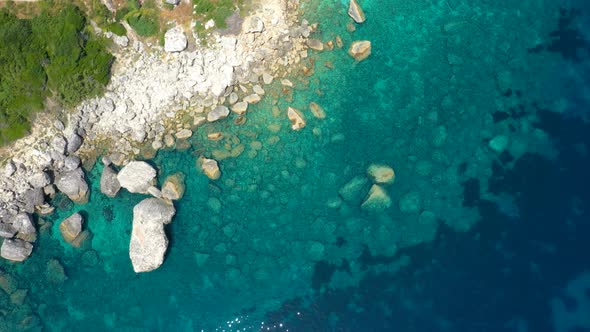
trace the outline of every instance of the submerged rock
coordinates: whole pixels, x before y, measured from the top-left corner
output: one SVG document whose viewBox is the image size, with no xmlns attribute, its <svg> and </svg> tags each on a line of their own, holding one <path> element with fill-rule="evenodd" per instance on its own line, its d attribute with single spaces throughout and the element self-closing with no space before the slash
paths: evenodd
<svg viewBox="0 0 590 332">
<path fill-rule="evenodd" d="M 164 47 L 165 51 L 170 53 L 175 52 L 180 52 L 186 49 L 188 43 L 187 38 L 183 32 L 181 27 L 177 26 L 169 30 L 165 33 L 164 40 Z"/>
<path fill-rule="evenodd" d="M 33 245 L 25 241 L 18 239 L 4 239 L 4 240 L 0 249 L 0 256 L 5 259 L 17 262 L 21 262 L 28 258 L 33 250 Z"/>
<path fill-rule="evenodd" d="M 350 0 L 348 12 L 348 15 L 357 23 L 363 23 L 366 19 L 364 12 L 356 0 Z"/>
<path fill-rule="evenodd" d="M 102 193 L 109 197 L 115 197 L 120 190 L 121 186 L 117 177 L 117 173 L 109 166 L 104 166 L 101 176 L 100 185 L 100 189 Z"/>
<path fill-rule="evenodd" d="M 294 130 L 299 130 L 305 127 L 306 125 L 305 119 L 300 111 L 294 108 L 290 107 L 288 107 L 287 114 L 288 117 L 291 122 L 291 128 Z"/>
<path fill-rule="evenodd" d="M 400 199 L 399 203 L 399 207 L 400 211 L 407 213 L 416 213 L 420 211 L 421 207 L 421 201 L 420 194 L 414 190 L 403 195 Z"/>
<path fill-rule="evenodd" d="M 69 243 L 72 244 L 76 238 L 82 231 L 83 218 L 81 214 L 76 213 L 62 221 L 59 226 L 60 231 L 64 240 Z"/>
<path fill-rule="evenodd" d="M 324 119 L 326 116 L 324 109 L 318 104 L 314 102 L 310 102 L 310 104 L 309 106 L 312 113 L 316 118 L 320 119 Z"/>
<path fill-rule="evenodd" d="M 373 164 L 368 167 L 367 172 L 369 176 L 374 183 L 383 184 L 390 184 L 394 182 L 395 178 L 395 174 L 394 170 L 390 166 L 378 164 Z"/>
<path fill-rule="evenodd" d="M 184 175 L 181 173 L 175 173 L 175 174 L 168 176 L 164 182 L 161 192 L 162 197 L 167 199 L 174 200 L 178 200 L 182 198 L 184 194 L 185 190 L 184 179 Z"/>
<path fill-rule="evenodd" d="M 368 196 L 361 206 L 362 209 L 373 212 L 377 212 L 382 211 L 390 207 L 392 202 L 386 191 L 380 186 L 374 184 L 371 188 L 369 192 Z"/>
<path fill-rule="evenodd" d="M 324 47 L 323 43 L 320 40 L 311 38 L 307 40 L 307 45 L 312 49 L 318 51 L 323 51 Z"/>
<path fill-rule="evenodd" d="M 132 193 L 136 193 L 147 194 L 149 188 L 155 184 L 156 180 L 156 170 L 144 161 L 131 161 L 118 173 L 117 178 L 121 186 Z"/>
<path fill-rule="evenodd" d="M 61 284 L 67 280 L 67 276 L 64 268 L 60 261 L 52 257 L 48 262 L 46 266 L 45 274 L 47 281 L 53 284 Z"/>
<path fill-rule="evenodd" d="M 362 40 L 364 41 L 356 41 L 352 43 L 349 49 L 348 53 L 357 61 L 361 61 L 367 58 L 371 53 L 371 42 L 366 40 Z"/>
<path fill-rule="evenodd" d="M 133 210 L 133 225 L 129 249 L 129 253 L 133 268 L 136 273 L 143 272 L 149 272 L 159 267 L 163 262 L 165 253 L 167 252 L 168 240 L 164 231 L 164 225 L 170 223 L 175 213 L 174 207 L 160 199 L 154 198 L 147 198 L 135 206 Z"/>
<path fill-rule="evenodd" d="M 66 195 L 73 201 L 77 203 L 87 203 L 89 194 L 89 189 L 88 185 L 85 180 L 84 172 L 79 168 L 71 171 L 67 171 L 59 174 L 56 179 L 56 185 L 59 190 Z"/>
<path fill-rule="evenodd" d="M 366 194 L 369 186 L 369 181 L 365 177 L 361 176 L 356 176 L 344 185 L 338 192 L 340 196 L 346 201 L 350 203 L 359 203 Z"/>
</svg>

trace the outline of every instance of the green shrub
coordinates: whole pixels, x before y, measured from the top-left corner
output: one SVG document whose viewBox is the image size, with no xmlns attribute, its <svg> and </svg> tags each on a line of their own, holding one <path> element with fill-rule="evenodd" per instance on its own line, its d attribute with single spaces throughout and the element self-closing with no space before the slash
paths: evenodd
<svg viewBox="0 0 590 332">
<path fill-rule="evenodd" d="M 139 36 L 147 37 L 155 35 L 158 33 L 159 29 L 158 15 L 154 10 L 144 9 L 140 9 L 129 12 L 126 16 L 126 20 L 129 24 L 136 32 Z"/>
<path fill-rule="evenodd" d="M 125 28 L 122 24 L 117 22 L 113 22 L 113 23 L 108 24 L 106 28 L 107 30 L 119 36 L 125 36 L 127 32 Z"/>
</svg>

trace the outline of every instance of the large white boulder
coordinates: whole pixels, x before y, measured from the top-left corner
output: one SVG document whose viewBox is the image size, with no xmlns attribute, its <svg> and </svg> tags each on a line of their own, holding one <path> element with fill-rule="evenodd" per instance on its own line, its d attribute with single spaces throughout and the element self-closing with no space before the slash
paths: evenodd
<svg viewBox="0 0 590 332">
<path fill-rule="evenodd" d="M 118 173 L 117 178 L 121 186 L 132 193 L 136 193 L 147 194 L 149 188 L 156 184 L 156 170 L 144 161 L 131 161 Z"/>
<path fill-rule="evenodd" d="M 58 174 L 55 182 L 57 187 L 61 192 L 65 194 L 73 201 L 77 203 L 85 203 L 88 201 L 89 191 L 89 187 L 85 180 L 85 176 L 83 171 L 79 168 L 71 171 L 62 172 Z"/>
<path fill-rule="evenodd" d="M 164 225 L 170 223 L 175 213 L 175 208 L 171 205 L 160 199 L 156 198 L 147 198 L 135 206 L 133 210 L 133 223 L 129 251 L 130 258 L 135 272 L 149 272 L 159 267 L 163 262 L 165 254 L 167 250 L 168 240 L 164 231 Z"/>
<path fill-rule="evenodd" d="M 187 38 L 182 30 L 182 27 L 177 26 L 165 32 L 164 41 L 164 47 L 165 51 L 170 53 L 175 52 L 180 52 L 186 49 L 188 42 Z"/>
<path fill-rule="evenodd" d="M 29 257 L 33 249 L 33 245 L 25 241 L 18 239 L 4 239 L 4 240 L 0 249 L 0 256 L 5 259 L 17 262 L 21 262 Z"/>
<path fill-rule="evenodd" d="M 109 165 L 105 165 L 102 172 L 101 176 L 100 185 L 100 189 L 102 193 L 109 197 L 115 197 L 120 189 L 121 186 L 117 177 L 117 173 Z"/>
</svg>

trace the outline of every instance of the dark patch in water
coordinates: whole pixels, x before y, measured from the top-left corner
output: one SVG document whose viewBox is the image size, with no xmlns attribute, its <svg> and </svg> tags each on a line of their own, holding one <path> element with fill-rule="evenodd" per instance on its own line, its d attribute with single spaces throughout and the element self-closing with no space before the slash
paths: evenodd
<svg viewBox="0 0 590 332">
<path fill-rule="evenodd" d="M 479 202 L 480 198 L 480 184 L 478 179 L 472 178 L 463 183 L 463 195 L 464 193 L 463 205 L 469 207 L 473 207 Z"/>
</svg>

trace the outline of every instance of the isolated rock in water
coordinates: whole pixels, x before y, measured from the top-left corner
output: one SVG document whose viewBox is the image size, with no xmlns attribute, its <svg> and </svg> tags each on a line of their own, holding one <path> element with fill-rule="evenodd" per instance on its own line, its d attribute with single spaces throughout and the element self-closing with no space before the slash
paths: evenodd
<svg viewBox="0 0 590 332">
<path fill-rule="evenodd" d="M 363 23 L 366 19 L 364 12 L 356 0 L 350 0 L 348 12 L 348 15 L 357 23 Z"/>
<path fill-rule="evenodd" d="M 307 40 L 307 45 L 312 49 L 318 51 L 323 51 L 324 47 L 323 43 L 320 40 L 311 38 Z"/>
<path fill-rule="evenodd" d="M 37 234 L 36 230 L 34 226 L 32 217 L 27 213 L 19 213 L 14 217 L 13 221 L 13 225 L 18 231 L 16 237 L 25 241 L 30 242 L 35 242 L 37 238 Z"/>
<path fill-rule="evenodd" d="M 101 176 L 100 185 L 100 189 L 102 193 L 109 197 L 115 197 L 120 190 L 121 186 L 117 177 L 117 173 L 109 166 L 104 166 Z"/>
<path fill-rule="evenodd" d="M 18 239 L 4 239 L 4 240 L 0 249 L 0 256 L 8 260 L 19 262 L 23 261 L 29 257 L 33 249 L 33 245 L 25 241 Z"/>
<path fill-rule="evenodd" d="M 89 194 L 89 189 L 88 185 L 85 180 L 84 172 L 79 168 L 71 171 L 67 171 L 59 174 L 56 178 L 56 185 L 59 190 L 66 195 L 73 201 L 79 203 L 87 203 Z"/>
<path fill-rule="evenodd" d="M 184 194 L 185 190 L 184 179 L 184 175 L 181 173 L 175 173 L 175 174 L 168 176 L 164 182 L 161 192 L 163 198 L 174 200 L 178 200 L 182 198 Z"/>
<path fill-rule="evenodd" d="M 150 165 L 143 161 L 131 161 L 118 173 L 117 178 L 121 186 L 132 193 L 137 193 L 148 194 L 148 188 L 156 184 L 156 171 Z"/>
<path fill-rule="evenodd" d="M 369 41 L 364 40 L 362 41 L 356 41 L 352 43 L 349 49 L 348 53 L 357 61 L 361 61 L 367 58 L 371 53 L 371 42 Z"/>
<path fill-rule="evenodd" d="M 288 117 L 291 122 L 292 126 L 290 127 L 294 130 L 299 130 L 305 127 L 306 123 L 303 116 L 300 111 L 294 108 L 290 107 L 288 107 L 287 114 Z"/>
<path fill-rule="evenodd" d="M 62 221 L 59 226 L 60 231 L 64 240 L 69 243 L 72 243 L 81 232 L 82 230 L 83 219 L 82 214 L 76 213 Z"/>
<path fill-rule="evenodd" d="M 213 159 L 210 159 L 202 157 L 197 161 L 201 164 L 200 166 L 205 175 L 211 179 L 212 180 L 216 180 L 220 178 L 221 174 L 217 161 Z"/>
<path fill-rule="evenodd" d="M 178 26 L 171 29 L 166 32 L 164 38 L 165 42 L 164 44 L 164 48 L 166 52 L 180 52 L 186 49 L 188 42 L 186 37 L 183 32 L 181 27 Z"/>
<path fill-rule="evenodd" d="M 373 164 L 368 167 L 367 172 L 369 176 L 374 183 L 383 184 L 390 184 L 394 182 L 395 178 L 395 174 L 394 170 L 390 166 L 378 164 Z"/>
<path fill-rule="evenodd" d="M 167 252 L 168 240 L 164 231 L 164 225 L 170 223 L 175 213 L 174 207 L 160 199 L 156 198 L 147 198 L 135 206 L 133 210 L 133 223 L 129 251 L 130 258 L 135 272 L 146 272 L 151 271 L 159 267 L 163 262 L 165 253 Z"/>
<path fill-rule="evenodd" d="M 382 211 L 390 207 L 392 202 L 386 191 L 382 187 L 378 185 L 373 185 L 370 190 L 367 198 L 361 206 L 361 208 L 368 211 L 377 212 Z"/>
<path fill-rule="evenodd" d="M 218 106 L 212 110 L 207 114 L 207 121 L 211 122 L 219 120 L 228 116 L 230 112 L 228 108 L 225 106 L 220 105 L 222 106 Z"/>
</svg>

